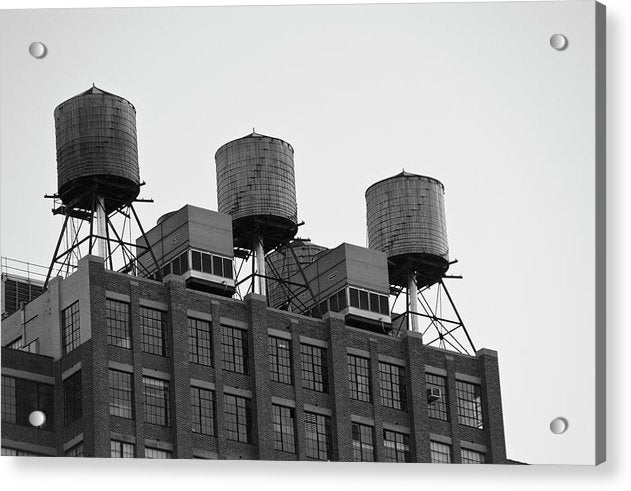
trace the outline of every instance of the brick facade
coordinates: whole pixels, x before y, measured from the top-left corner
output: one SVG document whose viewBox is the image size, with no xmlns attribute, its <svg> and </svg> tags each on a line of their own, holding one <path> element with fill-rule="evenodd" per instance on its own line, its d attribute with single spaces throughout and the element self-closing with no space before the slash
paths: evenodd
<svg viewBox="0 0 631 491">
<path fill-rule="evenodd" d="M 146 446 L 171 451 L 173 458 L 259 459 L 264 460 L 306 460 L 305 411 L 330 416 L 332 452 L 330 460 L 353 461 L 352 422 L 373 426 L 375 461 L 385 461 L 384 429 L 408 434 L 410 461 L 431 462 L 430 439 L 450 444 L 454 463 L 460 462 L 462 446 L 485 453 L 486 463 L 507 463 L 506 458 L 497 354 L 491 350 L 481 350 L 473 357 L 422 345 L 421 335 L 413 333 L 397 338 L 346 326 L 342 316 L 331 312 L 321 320 L 268 308 L 264 297 L 252 293 L 242 301 L 187 289 L 179 276 L 168 276 L 163 283 L 137 278 L 105 270 L 101 259 L 86 257 L 70 288 L 55 285 L 26 307 L 40 311 L 41 319 L 53 318 L 74 296 L 83 298 L 81 316 L 89 305 L 89 326 L 81 331 L 90 335 L 75 350 L 63 356 L 57 350 L 59 343 L 42 346 L 40 355 L 2 348 L 2 374 L 10 377 L 44 380 L 54 385 L 55 423 L 55 431 L 46 431 L 2 421 L 2 446 L 44 454 L 63 455 L 69 444 L 83 440 L 83 456 L 110 457 L 110 439 L 135 443 L 135 457 L 144 457 Z M 142 375 L 169 381 L 170 426 L 166 427 L 146 423 Z M 139 309 L 142 304 L 166 312 L 166 357 L 142 352 Z M 302 388 L 301 343 L 316 344 L 326 349 L 328 391 L 324 393 Z M 225 393 L 248 397 L 251 408 L 251 442 L 243 443 L 227 439 L 224 400 Z M 130 303 L 132 350 L 108 345 L 105 305 L 107 297 Z M 235 373 L 223 369 L 221 324 L 247 331 L 248 374 Z M 132 373 L 133 389 L 133 420 L 110 415 L 108 367 Z M 404 367 L 407 407 L 401 411 L 382 405 L 380 395 L 380 361 Z M 215 436 L 191 432 L 191 385 L 200 385 L 214 391 Z M 188 317 L 203 318 L 211 322 L 213 367 L 189 363 Z M 482 429 L 464 425 L 459 420 L 456 389 L 457 379 L 479 384 L 481 396 Z M 360 402 L 350 398 L 347 356 L 349 351 L 369 358 L 371 402 Z M 286 339 L 291 352 L 293 385 L 271 381 L 268 342 L 269 334 Z M 445 375 L 447 382 L 448 422 L 429 418 L 425 375 L 427 370 Z M 294 409 L 295 454 L 274 449 L 273 403 Z M 76 369 L 81 369 L 83 416 L 64 427 L 63 378 Z M 3 346 L 16 333 L 18 312 L 3 322 Z M 48 327 L 62 336 L 59 320 Z"/>
</svg>

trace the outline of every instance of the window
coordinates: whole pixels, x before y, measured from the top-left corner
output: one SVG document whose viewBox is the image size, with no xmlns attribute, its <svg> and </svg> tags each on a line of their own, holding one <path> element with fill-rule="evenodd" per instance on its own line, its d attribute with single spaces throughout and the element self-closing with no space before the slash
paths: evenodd
<svg viewBox="0 0 631 491">
<path fill-rule="evenodd" d="M 191 387 L 192 426 L 192 432 L 213 436 L 215 435 L 214 399 L 214 395 L 213 391 L 196 387 Z"/>
<path fill-rule="evenodd" d="M 374 455 L 374 432 L 373 427 L 357 423 L 352 423 L 353 455 L 355 461 L 362 462 L 372 462 L 375 460 Z"/>
<path fill-rule="evenodd" d="M 485 464 L 485 453 L 468 449 L 462 448 L 461 451 L 462 464 Z"/>
<path fill-rule="evenodd" d="M 226 435 L 226 439 L 244 443 L 251 443 L 251 417 L 250 400 L 246 398 L 224 393 Z"/>
<path fill-rule="evenodd" d="M 131 349 L 130 313 L 130 307 L 128 303 L 121 302 L 113 300 L 106 299 L 106 319 L 108 331 L 108 341 L 110 345 L 117 346 L 123 348 Z"/>
<path fill-rule="evenodd" d="M 135 446 L 133 443 L 129 443 L 115 440 L 111 440 L 111 458 L 135 458 Z"/>
<path fill-rule="evenodd" d="M 169 426 L 170 422 L 169 384 L 167 381 L 147 377 L 143 377 L 145 412 L 145 422 L 163 426 Z"/>
<path fill-rule="evenodd" d="M 1 405 L 2 411 L 2 422 L 16 423 L 16 378 L 2 375 Z"/>
<path fill-rule="evenodd" d="M 144 352 L 164 356 L 166 356 L 166 344 L 165 313 L 161 311 L 140 306 L 140 324 L 142 336 L 142 348 Z"/>
<path fill-rule="evenodd" d="M 330 460 L 332 455 L 331 432 L 330 417 L 314 413 L 305 412 L 306 452 L 307 457 L 320 460 Z"/>
<path fill-rule="evenodd" d="M 349 287 L 350 306 L 356 308 L 376 313 L 380 313 L 385 315 L 389 315 L 389 309 L 388 296 L 362 290 L 355 288 Z"/>
<path fill-rule="evenodd" d="M 145 447 L 145 459 L 172 459 L 172 453 L 170 450 L 166 450 L 149 447 Z"/>
<path fill-rule="evenodd" d="M 296 453 L 295 438 L 295 411 L 291 408 L 278 405 L 273 405 L 273 417 L 274 439 L 274 445 L 276 450 L 292 453 Z"/>
<path fill-rule="evenodd" d="M 77 301 L 62 311 L 62 340 L 63 354 L 67 354 L 76 348 L 80 343 L 80 333 L 79 310 L 79 302 Z"/>
<path fill-rule="evenodd" d="M 110 415 L 126 418 L 133 419 L 133 402 L 132 375 L 133 374 L 111 369 L 109 371 Z"/>
<path fill-rule="evenodd" d="M 186 251 L 171 261 L 171 269 L 173 274 L 180 275 L 184 273 L 189 270 L 188 263 L 188 251 Z"/>
<path fill-rule="evenodd" d="M 347 307 L 346 296 L 346 289 L 343 289 L 338 292 L 330 297 L 329 298 L 330 307 L 331 311 L 335 312 L 339 312 Z"/>
<path fill-rule="evenodd" d="M 480 387 L 479 385 L 457 380 L 456 385 L 457 405 L 458 411 L 459 423 L 468 426 L 483 429 L 482 409 Z"/>
<path fill-rule="evenodd" d="M 39 457 L 44 455 L 24 450 L 21 450 L 3 446 L 2 448 L 1 446 L 1 456 L 30 456 Z"/>
<path fill-rule="evenodd" d="M 233 278 L 232 261 L 231 259 L 221 257 L 198 251 L 192 250 L 191 254 L 192 264 L 192 269 L 198 271 L 232 279 Z"/>
<path fill-rule="evenodd" d="M 248 352 L 247 331 L 223 325 L 222 326 L 222 347 L 224 367 L 227 370 L 232 371 L 237 373 L 248 374 Z"/>
<path fill-rule="evenodd" d="M 83 441 L 82 441 L 68 449 L 64 452 L 64 456 L 67 457 L 83 457 Z"/>
<path fill-rule="evenodd" d="M 449 421 L 449 410 L 447 402 L 446 381 L 445 377 L 432 374 L 426 373 L 425 377 L 427 392 L 429 393 L 432 388 L 439 389 L 441 394 L 440 398 L 432 401 L 428 399 L 428 414 L 430 418 L 446 421 Z"/>
<path fill-rule="evenodd" d="M 64 403 L 64 425 L 67 425 L 76 420 L 82 417 L 82 394 L 81 371 L 77 371 L 63 381 Z"/>
<path fill-rule="evenodd" d="M 387 407 L 402 410 L 406 410 L 406 398 L 405 369 L 402 367 L 387 363 L 379 362 L 380 382 L 380 391 L 382 404 Z"/>
<path fill-rule="evenodd" d="M 14 340 L 8 343 L 5 347 L 11 349 L 19 350 L 23 348 L 22 336 L 19 336 Z"/>
<path fill-rule="evenodd" d="M 409 435 L 406 434 L 384 429 L 384 445 L 385 451 L 384 456 L 386 462 L 410 462 L 411 460 L 409 441 Z"/>
<path fill-rule="evenodd" d="M 301 358 L 302 380 L 302 387 L 308 389 L 320 392 L 328 392 L 328 388 L 326 356 L 326 349 L 304 344 L 301 344 Z"/>
<path fill-rule="evenodd" d="M 452 463 L 451 450 L 451 445 L 434 441 L 430 441 L 431 463 Z"/>
<path fill-rule="evenodd" d="M 290 340 L 269 336 L 269 356 L 271 380 L 274 381 L 287 384 L 292 384 L 292 374 L 290 348 Z"/>
<path fill-rule="evenodd" d="M 21 348 L 23 351 L 36 354 L 39 354 L 39 338 L 36 338 Z"/>
<path fill-rule="evenodd" d="M 190 318 L 188 318 L 188 324 L 189 336 L 188 340 L 189 352 L 189 361 L 192 363 L 196 363 L 201 365 L 212 366 L 212 352 L 211 329 L 211 324 L 207 321 Z"/>
<path fill-rule="evenodd" d="M 348 361 L 350 392 L 351 399 L 367 402 L 371 402 L 370 377 L 369 359 L 349 354 L 347 355 Z"/>
<path fill-rule="evenodd" d="M 38 428 L 45 430 L 53 430 L 54 422 L 54 403 L 53 386 L 29 380 L 6 376 L 2 376 L 2 421 L 28 427 L 32 426 L 28 420 L 30 413 L 36 410 L 41 410 L 45 414 L 47 418 L 44 424 Z"/>
</svg>

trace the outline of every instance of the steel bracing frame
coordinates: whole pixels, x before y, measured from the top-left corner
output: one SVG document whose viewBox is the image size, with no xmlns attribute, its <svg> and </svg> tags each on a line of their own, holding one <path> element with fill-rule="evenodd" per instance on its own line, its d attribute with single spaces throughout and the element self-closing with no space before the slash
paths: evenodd
<svg viewBox="0 0 631 491">
<path fill-rule="evenodd" d="M 58 275 L 67 276 L 75 270 L 79 259 L 86 254 L 93 254 L 97 241 L 104 240 L 106 244 L 106 251 L 105 264 L 110 269 L 129 274 L 149 276 L 155 273 L 149 270 L 139 259 L 148 254 L 151 258 L 150 263 L 154 266 L 157 277 L 161 281 L 161 273 L 156 256 L 151 248 L 141 223 L 134 207 L 134 202 L 152 202 L 152 200 L 139 200 L 121 205 L 112 211 L 105 213 L 105 236 L 98 235 L 95 231 L 95 226 L 98 201 L 98 197 L 94 192 L 91 197 L 91 206 L 90 210 L 73 208 L 69 206 L 60 205 L 53 208 L 52 213 L 56 215 L 64 215 L 64 220 L 44 284 L 45 289 L 51 278 Z M 137 226 L 144 241 L 144 245 L 132 243 L 132 222 Z M 59 200 L 57 195 L 47 196 L 47 198 L 53 198 L 56 206 Z M 86 223 L 89 229 L 85 231 Z M 126 233 L 130 238 L 125 238 Z M 119 223 L 115 222 L 118 218 Z"/>
<path fill-rule="evenodd" d="M 305 315 L 313 315 L 320 316 L 318 305 L 315 295 L 308 281 L 303 268 L 295 252 L 291 241 L 283 244 L 280 244 L 269 252 L 291 253 L 295 261 L 302 279 L 304 283 L 295 282 L 283 277 L 271 263 L 267 263 L 267 267 L 271 270 L 271 274 L 263 275 L 255 271 L 255 262 L 253 258 L 254 251 L 250 250 L 240 250 L 235 256 L 234 276 L 236 279 L 236 294 L 241 300 L 246 295 L 254 291 L 254 286 L 258 278 L 262 278 L 269 282 L 277 283 L 279 285 L 286 296 L 287 305 L 295 304 L 298 308 L 298 313 Z M 310 309 L 298 295 L 307 291 L 316 306 Z M 248 260 L 251 261 L 251 272 L 246 276 L 241 275 Z M 242 291 L 245 284 L 246 288 L 245 292 Z M 240 257 L 240 261 L 236 260 Z"/>
<path fill-rule="evenodd" d="M 399 327 L 393 331 L 393 335 L 400 336 L 403 329 L 410 330 L 412 316 L 417 316 L 420 324 L 424 324 L 421 333 L 424 345 L 433 346 L 458 352 L 463 354 L 474 355 L 477 350 L 467 330 L 444 280 L 450 278 L 458 278 L 453 276 L 445 276 L 433 285 L 428 285 L 418 288 L 418 298 L 421 311 L 417 312 L 410 312 L 407 287 L 399 286 L 391 286 L 391 295 L 394 299 L 391 311 L 396 307 L 397 302 L 402 296 L 405 300 L 405 310 L 401 313 L 392 316 L 392 324 Z M 445 311 L 451 309 L 451 314 Z"/>
</svg>

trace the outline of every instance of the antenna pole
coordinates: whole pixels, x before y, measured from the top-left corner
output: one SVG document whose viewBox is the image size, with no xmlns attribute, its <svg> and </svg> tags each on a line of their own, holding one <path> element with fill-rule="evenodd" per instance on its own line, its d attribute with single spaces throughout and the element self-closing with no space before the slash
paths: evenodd
<svg viewBox="0 0 631 491">
<path fill-rule="evenodd" d="M 263 238 L 259 236 L 255 238 L 255 253 L 256 271 L 257 277 L 254 283 L 258 285 L 258 293 L 261 295 L 266 296 L 266 270 L 264 250 L 263 243 Z"/>
<path fill-rule="evenodd" d="M 419 310 L 418 291 L 416 282 L 415 273 L 412 271 L 408 273 L 408 295 L 409 305 L 408 309 L 410 313 L 410 318 L 409 329 L 414 332 L 420 332 L 418 314 Z"/>
<path fill-rule="evenodd" d="M 96 209 L 97 229 L 97 245 L 98 255 L 103 258 L 107 257 L 107 242 L 106 238 L 107 232 L 106 227 L 106 223 L 105 200 L 103 196 L 96 196 L 97 205 Z"/>
</svg>

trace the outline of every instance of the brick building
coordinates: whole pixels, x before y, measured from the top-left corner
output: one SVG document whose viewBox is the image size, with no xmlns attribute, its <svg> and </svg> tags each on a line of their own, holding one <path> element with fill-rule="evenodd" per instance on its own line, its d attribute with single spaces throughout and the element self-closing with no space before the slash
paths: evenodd
<svg viewBox="0 0 631 491">
<path fill-rule="evenodd" d="M 183 274 L 168 274 L 162 282 L 107 270 L 101 257 L 85 256 L 72 276 L 53 278 L 45 292 L 2 321 L 2 455 L 293 460 L 506 463 L 497 353 L 483 348 L 471 356 L 423 345 L 420 334 L 406 331 L 399 337 L 348 325 L 343 314 L 329 310 L 321 319 L 268 307 L 265 297 L 253 293 L 239 300 L 189 287 Z M 40 429 L 29 425 L 28 416 L 34 410 L 42 410 L 48 419 Z M 25 351 L 19 346 L 37 346 L 37 353 Z"/>
</svg>

